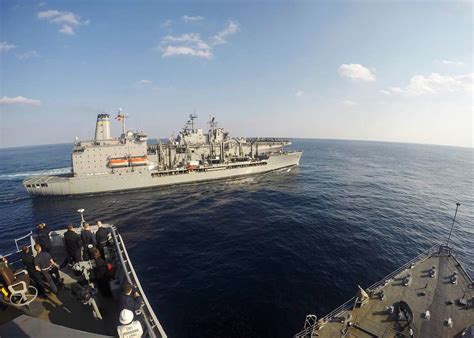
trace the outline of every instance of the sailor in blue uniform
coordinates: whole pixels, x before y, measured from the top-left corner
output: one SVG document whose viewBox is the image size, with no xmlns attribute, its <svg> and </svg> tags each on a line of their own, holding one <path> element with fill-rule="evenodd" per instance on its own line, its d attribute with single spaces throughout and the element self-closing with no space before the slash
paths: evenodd
<svg viewBox="0 0 474 338">
<path fill-rule="evenodd" d="M 43 251 L 46 252 L 51 253 L 52 247 L 51 240 L 49 236 L 49 230 L 46 229 L 46 227 L 45 223 L 39 223 L 37 227 L 36 234 L 37 232 L 37 241 L 41 246 Z"/>
<path fill-rule="evenodd" d="M 34 259 L 35 267 L 38 272 L 41 272 L 44 277 L 49 284 L 50 288 L 52 292 L 57 293 L 58 288 L 61 284 L 59 274 L 58 265 L 54 261 L 49 253 L 42 251 L 41 244 L 35 244 L 35 249 L 38 253 Z"/>
<path fill-rule="evenodd" d="M 81 238 L 84 250 L 84 260 L 88 260 L 93 259 L 93 249 L 95 248 L 96 244 L 96 239 L 94 235 L 91 230 L 90 226 L 88 223 L 84 223 L 84 228 L 81 233 Z"/>
</svg>

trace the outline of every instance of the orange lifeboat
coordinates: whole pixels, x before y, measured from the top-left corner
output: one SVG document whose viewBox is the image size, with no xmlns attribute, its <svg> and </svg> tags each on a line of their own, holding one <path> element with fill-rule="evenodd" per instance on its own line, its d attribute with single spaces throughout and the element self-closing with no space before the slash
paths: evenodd
<svg viewBox="0 0 474 338">
<path fill-rule="evenodd" d="M 195 160 L 193 161 L 188 161 L 187 166 L 187 170 L 191 171 L 195 170 L 199 168 L 199 161 L 195 161 Z"/>
<path fill-rule="evenodd" d="M 109 167 L 113 168 L 120 167 L 128 166 L 128 162 L 126 158 L 113 158 L 109 159 Z"/>
<path fill-rule="evenodd" d="M 128 161 L 131 164 L 129 165 L 135 166 L 146 165 L 148 164 L 148 160 L 147 156 L 139 156 L 135 157 L 130 157 Z"/>
</svg>

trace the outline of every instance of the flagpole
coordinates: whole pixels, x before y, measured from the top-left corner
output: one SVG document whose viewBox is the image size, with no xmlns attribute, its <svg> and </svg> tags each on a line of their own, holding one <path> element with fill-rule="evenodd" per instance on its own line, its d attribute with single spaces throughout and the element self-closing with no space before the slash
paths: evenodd
<svg viewBox="0 0 474 338">
<path fill-rule="evenodd" d="M 123 135 L 125 135 L 125 117 L 123 114 L 121 118 L 122 120 L 122 127 Z"/>
<path fill-rule="evenodd" d="M 116 119 L 120 121 L 122 124 L 122 135 L 125 135 L 125 114 L 122 114 L 122 109 L 120 108 L 119 107 L 117 117 Z"/>
</svg>

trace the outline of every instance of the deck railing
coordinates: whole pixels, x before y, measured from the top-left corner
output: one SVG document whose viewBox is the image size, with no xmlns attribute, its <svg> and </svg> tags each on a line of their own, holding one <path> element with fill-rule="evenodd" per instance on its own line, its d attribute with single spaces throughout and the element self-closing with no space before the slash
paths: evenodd
<svg viewBox="0 0 474 338">
<path fill-rule="evenodd" d="M 121 265 L 123 267 L 124 273 L 128 283 L 132 285 L 136 285 L 138 288 L 145 304 L 143 310 L 142 308 L 142 313 L 148 336 L 152 338 L 156 338 L 158 332 L 160 338 L 165 338 L 167 337 L 152 308 L 142 288 L 138 278 L 132 265 L 125 246 L 121 236 L 117 232 L 114 226 L 111 226 L 112 234 Z"/>
<path fill-rule="evenodd" d="M 423 252 L 414 258 L 386 276 L 382 279 L 368 287 L 367 290 L 371 291 L 372 290 L 383 284 L 411 266 L 412 264 L 420 262 L 425 259 L 432 255 L 434 253 L 439 251 L 440 245 L 441 244 L 436 243 L 427 250 Z"/>
</svg>

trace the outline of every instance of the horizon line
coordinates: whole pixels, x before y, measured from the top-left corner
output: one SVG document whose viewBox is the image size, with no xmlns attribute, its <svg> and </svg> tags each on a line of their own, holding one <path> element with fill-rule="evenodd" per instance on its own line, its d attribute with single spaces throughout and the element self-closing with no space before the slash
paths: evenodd
<svg viewBox="0 0 474 338">
<path fill-rule="evenodd" d="M 348 141 L 369 142 L 378 143 L 401 144 L 405 144 L 431 146 L 436 146 L 457 148 L 468 149 L 474 149 L 474 145 L 468 146 L 453 145 L 447 144 L 425 143 L 414 142 L 392 141 L 383 140 L 363 139 L 357 139 L 335 138 L 329 138 L 307 137 L 302 138 L 292 137 L 277 137 L 273 136 L 273 138 L 286 138 L 292 140 L 315 140 L 338 141 Z M 0 150 L 15 149 L 19 148 L 36 147 L 54 145 L 58 145 L 73 144 L 73 142 L 59 142 L 57 143 L 31 144 L 22 145 L 14 146 L 8 146 L 6 147 L 0 146 Z M 147 140 L 157 140 L 160 138 L 150 138 Z M 254 138 L 249 136 L 248 138 Z"/>
</svg>

